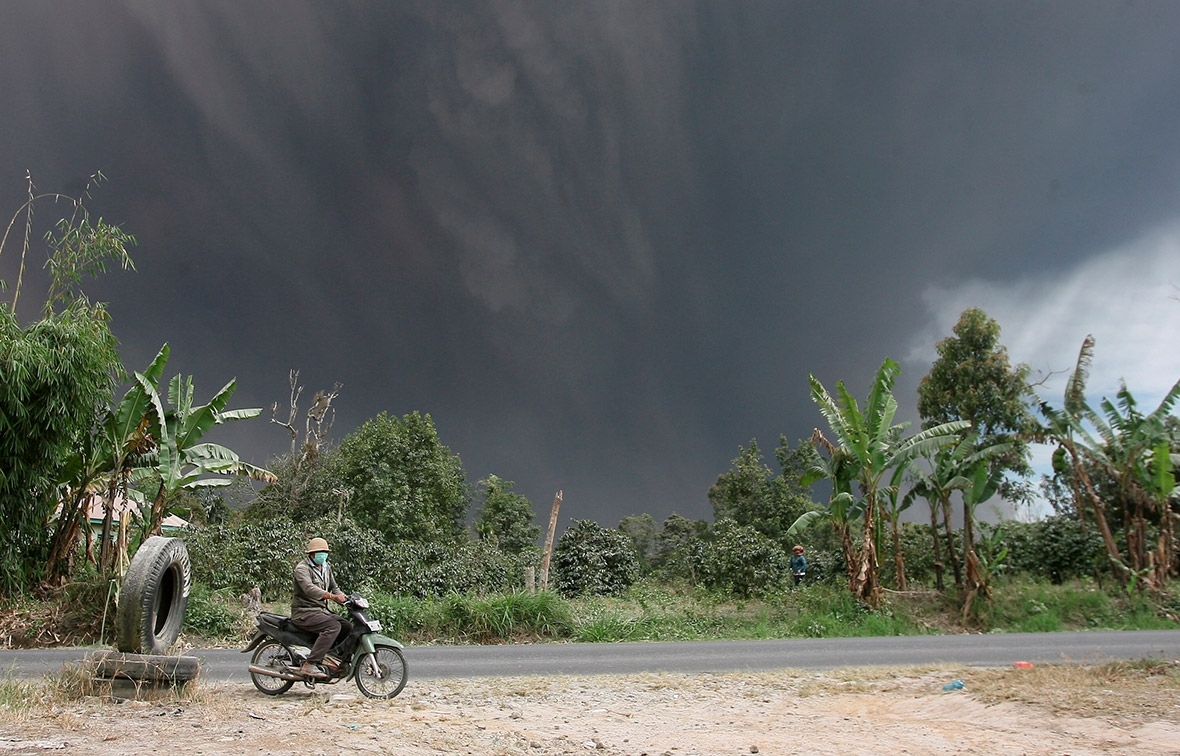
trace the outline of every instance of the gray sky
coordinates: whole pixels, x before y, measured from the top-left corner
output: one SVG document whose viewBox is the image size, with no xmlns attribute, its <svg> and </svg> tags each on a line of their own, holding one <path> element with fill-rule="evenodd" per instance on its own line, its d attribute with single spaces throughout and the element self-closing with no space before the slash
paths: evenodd
<svg viewBox="0 0 1180 756">
<path fill-rule="evenodd" d="M 495 472 L 546 511 L 554 491 L 564 489 L 563 519 L 589 517 L 609 526 L 628 513 L 711 517 L 706 490 L 752 437 L 770 455 L 781 433 L 795 441 L 823 423 L 806 390 L 810 371 L 830 387 L 843 378 L 858 397 L 885 355 L 903 361 L 898 400 L 912 417 L 916 385 L 962 308 L 980 305 L 999 321 L 1012 356 L 1043 372 L 1068 368 L 1087 332 L 1098 337 L 1092 390 L 1113 394 L 1121 377 L 1147 403 L 1180 378 L 1180 192 L 1180 4 L 1169 2 L 421 2 L 17 0 L 0 6 L 0 207 L 6 219 L 22 202 L 26 169 L 42 190 L 77 192 L 96 169 L 110 177 L 92 207 L 139 237 L 136 273 L 111 273 L 86 291 L 109 304 L 127 366 L 141 370 L 166 340 L 173 348 L 168 373 L 194 374 L 200 401 L 236 375 L 236 407 L 286 402 L 288 369 L 299 368 L 309 393 L 341 381 L 336 439 L 377 413 L 428 412 L 473 481 Z M 256 420 L 216 436 L 261 465 L 287 448 L 285 431 Z M 0 279 L 15 281 L 16 247 L 0 254 Z M 37 288 L 22 293 L 22 315 L 33 317 Z"/>
</svg>

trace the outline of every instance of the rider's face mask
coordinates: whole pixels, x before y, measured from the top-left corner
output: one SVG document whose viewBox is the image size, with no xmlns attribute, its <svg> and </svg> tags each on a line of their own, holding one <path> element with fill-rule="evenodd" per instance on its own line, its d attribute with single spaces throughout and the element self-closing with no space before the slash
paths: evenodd
<svg viewBox="0 0 1180 756">
<path fill-rule="evenodd" d="M 328 552 L 315 552 L 312 556 L 313 562 L 317 565 L 323 565 L 327 560 L 328 556 Z"/>
</svg>

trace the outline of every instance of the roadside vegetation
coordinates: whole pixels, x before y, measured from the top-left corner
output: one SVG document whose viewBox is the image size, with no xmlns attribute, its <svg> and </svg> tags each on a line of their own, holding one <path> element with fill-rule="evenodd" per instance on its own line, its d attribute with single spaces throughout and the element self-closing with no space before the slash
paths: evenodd
<svg viewBox="0 0 1180 756">
<path fill-rule="evenodd" d="M 918 389 L 919 429 L 896 421 L 898 363 L 884 357 L 862 402 L 840 381 L 830 389 L 813 375 L 807 384 L 821 428 L 795 442 L 780 434 L 771 470 L 757 439 L 750 439 L 707 492 L 712 519 L 635 513 L 615 523 L 564 521 L 555 542 L 542 541 L 536 505 L 515 491 L 513 482 L 490 472 L 472 482 L 458 455 L 442 442 L 427 411 L 378 415 L 335 440 L 331 434 L 341 384 L 305 400 L 296 370 L 282 412 L 275 401 L 268 421 L 288 436 L 289 450 L 262 469 L 204 437 L 224 422 L 259 420 L 262 408 L 228 410 L 234 380 L 198 405 L 190 377 L 166 378 L 168 344 L 142 371 L 120 365 L 105 306 L 90 303 L 79 286 L 112 263 L 130 269 L 134 237 L 88 214 L 89 186 L 80 198 L 37 194 L 30 181 L 28 198 L 8 227 L 22 227 L 21 274 L 35 238 L 33 208 L 49 198 L 72 211 L 43 234 L 51 284 L 38 316 L 18 318 L 21 277 L 0 309 L 0 631 L 5 646 L 106 643 L 129 559 L 148 536 L 163 533 L 184 539 L 195 579 L 184 620 L 187 642 L 237 642 L 251 630 L 243 599 L 256 591 L 265 607 L 285 612 L 293 564 L 310 535 L 328 536 L 340 584 L 368 596 L 388 631 L 409 642 L 478 643 L 548 640 L 594 641 L 847 636 L 955 632 L 1180 627 L 1177 466 L 1180 462 L 1179 382 L 1151 409 L 1142 408 L 1125 385 L 1114 399 L 1087 397 L 1086 383 L 1096 344 L 1085 338 L 1061 398 L 1038 397 L 1027 365 L 1010 365 L 997 323 L 979 309 L 965 310 Z M 991 511 L 1026 512 L 1037 489 L 1054 514 L 1032 522 L 983 516 Z M 1052 474 L 1033 481 L 1029 449 L 1034 442 L 1054 447 Z M 807 576 L 795 586 L 790 558 L 795 544 L 806 546 Z M 168 528 L 169 517 L 184 518 L 184 527 Z"/>
</svg>

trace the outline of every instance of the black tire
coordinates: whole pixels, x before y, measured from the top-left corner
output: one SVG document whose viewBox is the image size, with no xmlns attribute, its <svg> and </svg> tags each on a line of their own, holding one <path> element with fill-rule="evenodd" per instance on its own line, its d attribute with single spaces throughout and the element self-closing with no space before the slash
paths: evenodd
<svg viewBox="0 0 1180 756">
<path fill-rule="evenodd" d="M 176 642 L 182 626 L 191 584 L 191 566 L 186 547 L 180 539 L 154 536 L 146 540 L 137 551 L 124 578 L 118 602 L 116 624 L 118 650 L 127 653 L 163 655 Z"/>
<path fill-rule="evenodd" d="M 394 646 L 376 646 L 373 654 L 366 654 L 359 659 L 355 675 L 355 679 L 358 689 L 367 697 L 377 699 L 389 699 L 399 695 L 408 680 L 408 668 L 402 651 Z"/>
<path fill-rule="evenodd" d="M 129 654 L 114 652 L 106 652 L 92 655 L 88 660 L 93 664 L 95 677 L 106 679 L 122 678 L 139 681 L 146 681 L 166 683 L 186 683 L 196 678 L 200 670 L 200 662 L 197 657 L 189 656 L 142 654 Z"/>
<path fill-rule="evenodd" d="M 268 639 L 257 648 L 251 658 L 251 664 L 286 672 L 289 665 L 293 663 L 293 659 L 287 649 L 274 640 Z M 261 692 L 267 695 L 280 695 L 293 687 L 294 681 L 251 672 L 251 678 L 255 687 Z"/>
</svg>

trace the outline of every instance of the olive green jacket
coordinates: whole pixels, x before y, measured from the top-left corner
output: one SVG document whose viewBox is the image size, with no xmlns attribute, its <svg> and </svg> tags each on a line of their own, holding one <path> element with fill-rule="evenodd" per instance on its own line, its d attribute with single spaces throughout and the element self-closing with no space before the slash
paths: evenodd
<svg viewBox="0 0 1180 756">
<path fill-rule="evenodd" d="M 293 592 L 291 607 L 291 616 L 295 618 L 313 613 L 318 610 L 329 611 L 328 604 L 325 593 L 336 594 L 341 592 L 335 581 L 330 564 L 326 563 L 321 567 L 316 565 L 308 558 L 304 558 L 295 566 Z"/>
</svg>

